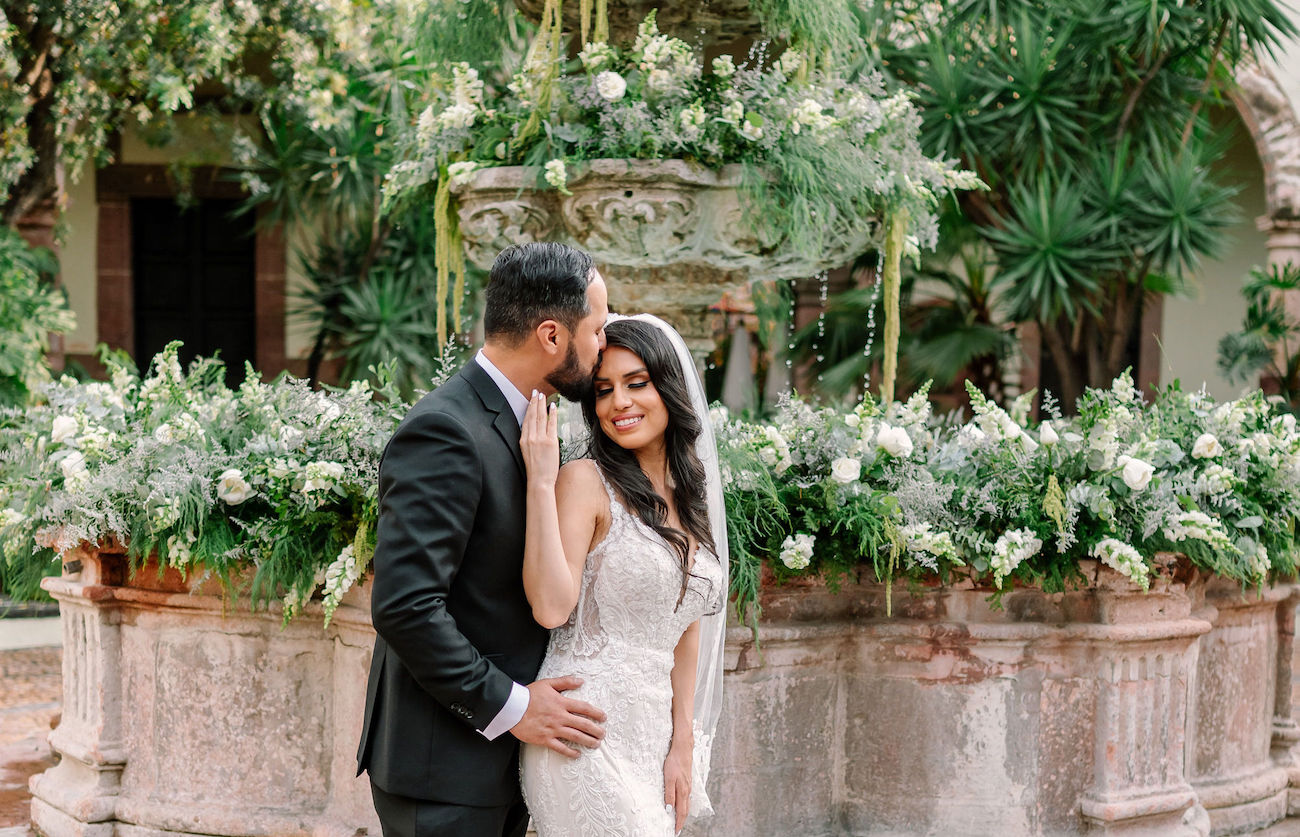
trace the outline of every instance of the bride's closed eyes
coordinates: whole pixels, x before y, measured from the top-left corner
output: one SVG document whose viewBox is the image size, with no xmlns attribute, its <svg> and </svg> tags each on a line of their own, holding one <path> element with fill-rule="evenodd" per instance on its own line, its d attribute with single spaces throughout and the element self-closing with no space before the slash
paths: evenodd
<svg viewBox="0 0 1300 837">
<path fill-rule="evenodd" d="M 595 389 L 595 397 L 599 399 L 611 393 L 614 389 L 607 385 L 596 384 Z M 643 388 L 649 385 L 649 380 L 643 380 L 645 381 L 631 382 L 625 385 L 630 389 L 638 389 Z"/>
</svg>

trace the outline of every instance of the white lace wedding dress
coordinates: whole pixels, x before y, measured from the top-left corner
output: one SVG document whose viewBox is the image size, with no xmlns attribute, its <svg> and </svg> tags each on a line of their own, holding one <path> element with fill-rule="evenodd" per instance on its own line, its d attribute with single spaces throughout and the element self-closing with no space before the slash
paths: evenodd
<svg viewBox="0 0 1300 837">
<path fill-rule="evenodd" d="M 690 624 L 721 607 L 722 567 L 705 547 L 697 550 L 685 597 L 674 612 L 681 589 L 681 573 L 678 555 L 656 532 L 624 509 L 606 483 L 611 515 L 610 531 L 587 556 L 579 601 L 569 622 L 553 632 L 538 679 L 572 674 L 584 679 L 581 688 L 565 693 L 594 705 L 606 713 L 605 736 L 600 745 L 571 760 L 539 745 L 525 745 L 520 756 L 523 792 L 540 837 L 673 837 L 675 816 L 665 807 L 663 766 L 671 740 L 672 669 L 676 644 Z M 692 808 L 704 803 L 701 783 L 692 792 Z"/>
</svg>

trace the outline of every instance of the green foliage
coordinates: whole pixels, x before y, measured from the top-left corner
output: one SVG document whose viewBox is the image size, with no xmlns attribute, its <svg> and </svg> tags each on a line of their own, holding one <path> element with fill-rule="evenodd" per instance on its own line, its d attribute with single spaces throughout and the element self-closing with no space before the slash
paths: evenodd
<svg viewBox="0 0 1300 837">
<path fill-rule="evenodd" d="M 0 4 L 0 149 L 0 223 L 11 225 L 42 201 L 57 199 L 63 174 L 75 176 L 86 161 L 108 162 L 110 137 L 128 123 L 139 125 L 147 136 L 165 137 L 170 116 L 180 111 L 199 110 L 207 104 L 229 113 L 275 100 L 296 109 L 306 121 L 329 121 L 342 71 L 369 63 L 367 29 L 374 19 L 399 15 L 404 3 L 384 1 L 315 3 L 293 0 L 217 3 L 195 0 L 94 2 L 36 3 L 19 1 Z"/>
<path fill-rule="evenodd" d="M 66 333 L 76 326 L 63 289 L 53 287 L 45 278 L 57 272 L 57 262 L 48 250 L 30 248 L 16 232 L 0 227 L 0 406 L 20 406 L 29 402 L 41 384 L 50 381 L 46 355 L 49 333 Z"/>
<path fill-rule="evenodd" d="M 1226 227 L 1234 222 L 1233 192 L 1213 173 L 1226 148 L 1213 135 L 1206 111 L 1223 103 L 1237 62 L 1268 51 L 1297 32 L 1280 5 L 1270 0 L 1235 0 L 1190 4 L 1172 0 L 1122 0 L 1100 6 L 1087 0 L 1036 0 L 1014 4 L 991 0 L 964 0 L 949 4 L 877 4 L 870 32 L 882 67 L 916 94 L 922 113 L 922 144 L 929 153 L 954 157 L 988 183 L 992 191 L 959 196 L 965 216 L 998 255 L 996 293 L 1006 296 L 1013 317 L 1038 321 L 1070 404 L 1089 386 L 1105 386 L 1127 362 L 1126 345 L 1149 294 L 1179 290 L 1201 259 L 1218 253 Z"/>
<path fill-rule="evenodd" d="M 1250 273 L 1242 289 L 1247 305 L 1246 316 L 1240 331 L 1229 333 L 1220 340 L 1218 351 L 1218 365 L 1225 376 L 1237 383 L 1255 382 L 1262 373 L 1267 376 L 1293 411 L 1300 410 L 1300 322 L 1288 310 L 1286 299 L 1300 290 L 1300 266 L 1288 263 L 1281 266 L 1275 265 L 1267 270 L 1256 267 Z"/>
</svg>

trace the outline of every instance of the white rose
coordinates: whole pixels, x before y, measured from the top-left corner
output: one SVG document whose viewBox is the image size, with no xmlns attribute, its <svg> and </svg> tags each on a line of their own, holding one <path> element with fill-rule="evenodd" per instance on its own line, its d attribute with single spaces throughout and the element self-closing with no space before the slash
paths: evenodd
<svg viewBox="0 0 1300 837">
<path fill-rule="evenodd" d="M 845 424 L 851 428 L 858 428 L 861 423 L 861 418 L 855 413 L 850 413 L 845 416 Z"/>
<path fill-rule="evenodd" d="M 913 450 L 913 443 L 904 428 L 893 427 L 887 424 L 882 424 L 876 439 L 877 446 L 892 456 L 899 458 L 907 458 Z"/>
<path fill-rule="evenodd" d="M 84 457 L 80 452 L 75 451 L 60 461 L 60 469 L 62 474 L 66 480 L 74 481 L 87 475 L 88 471 Z"/>
<path fill-rule="evenodd" d="M 241 471 L 237 469 L 228 469 L 218 477 L 217 494 L 218 498 L 230 505 L 237 505 L 247 500 L 253 493 L 251 486 L 244 480 Z"/>
<path fill-rule="evenodd" d="M 51 432 L 51 442 L 58 444 L 64 443 L 69 439 L 76 435 L 78 428 L 78 424 L 75 418 L 70 416 L 60 415 L 53 420 Z"/>
<path fill-rule="evenodd" d="M 175 438 L 174 430 L 170 424 L 163 424 L 158 426 L 152 434 L 154 439 L 161 444 L 169 444 L 173 442 Z"/>
<path fill-rule="evenodd" d="M 842 457 L 835 460 L 831 466 L 831 478 L 838 483 L 844 485 L 854 482 L 861 476 L 861 464 L 859 460 L 847 457 Z"/>
<path fill-rule="evenodd" d="M 595 84 L 597 91 L 602 98 L 610 102 L 617 102 L 624 97 L 627 86 L 625 79 L 618 73 L 610 70 L 599 72 L 595 79 Z"/>
<path fill-rule="evenodd" d="M 1209 433 L 1203 433 L 1195 441 L 1192 452 L 1192 457 L 1200 459 L 1213 458 L 1218 456 L 1223 452 L 1223 448 L 1217 437 Z"/>
<path fill-rule="evenodd" d="M 1048 446 L 1056 444 L 1059 440 L 1059 436 L 1052 426 L 1051 421 L 1044 421 L 1040 427 L 1040 443 Z"/>
<path fill-rule="evenodd" d="M 1134 491 L 1140 491 L 1145 489 L 1149 483 L 1154 473 L 1154 466 L 1142 460 L 1127 456 L 1121 456 L 1117 462 L 1122 468 L 1122 478 L 1126 485 Z"/>
</svg>

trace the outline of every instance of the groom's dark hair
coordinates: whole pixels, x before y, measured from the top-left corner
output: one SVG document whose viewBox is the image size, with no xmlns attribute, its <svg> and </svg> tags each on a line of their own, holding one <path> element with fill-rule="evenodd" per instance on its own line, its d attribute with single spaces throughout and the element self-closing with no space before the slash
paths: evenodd
<svg viewBox="0 0 1300 837">
<path fill-rule="evenodd" d="M 485 290 L 484 328 L 486 337 L 499 339 L 514 346 L 544 320 L 553 319 L 572 331 L 581 319 L 590 313 L 587 294 L 594 266 L 591 256 L 582 250 L 554 242 L 538 242 L 508 247 L 498 254 L 491 268 L 489 282 Z"/>
</svg>

